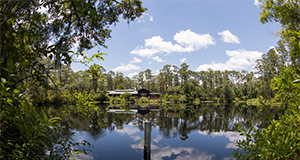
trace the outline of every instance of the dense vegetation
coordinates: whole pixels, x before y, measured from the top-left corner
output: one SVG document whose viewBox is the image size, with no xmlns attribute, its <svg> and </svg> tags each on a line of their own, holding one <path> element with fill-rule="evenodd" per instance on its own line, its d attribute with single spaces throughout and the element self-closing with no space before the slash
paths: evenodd
<svg viewBox="0 0 300 160">
<path fill-rule="evenodd" d="M 107 47 L 104 42 L 110 37 L 111 31 L 108 26 L 116 24 L 121 17 L 129 22 L 142 15 L 145 10 L 142 6 L 142 2 L 138 0 L 125 0 L 119 1 L 103 0 L 99 1 L 95 0 L 88 1 L 74 0 L 40 0 L 18 1 L 2 0 L 0 4 L 0 63 L 1 85 L 0 92 L 1 96 L 0 103 L 1 114 L 0 136 L 1 140 L 0 159 L 61 159 L 66 158 L 74 152 L 73 146 L 79 144 L 73 142 L 71 138 L 71 133 L 64 133 L 61 129 L 61 118 L 50 115 L 46 115 L 43 110 L 47 106 L 43 105 L 45 95 L 51 95 L 52 102 L 68 102 L 62 95 L 72 94 L 73 102 L 79 103 L 78 107 L 73 108 L 81 113 L 85 113 L 87 107 L 91 106 L 87 93 L 79 91 L 69 92 L 61 87 L 64 86 L 62 75 L 56 80 L 54 75 L 61 75 L 64 64 L 68 65 L 72 62 L 71 57 L 75 55 L 83 54 L 83 52 L 97 46 Z M 96 53 L 92 58 L 102 59 L 103 53 Z M 75 53 L 72 49 L 75 44 L 77 40 L 79 45 Z"/>
<path fill-rule="evenodd" d="M 239 159 L 300 159 L 300 118 L 299 114 L 300 110 L 300 37 L 300 17 L 299 6 L 300 4 L 298 0 L 261 0 L 262 4 L 261 7 L 262 9 L 260 21 L 264 23 L 271 21 L 279 22 L 283 28 L 279 32 L 281 39 L 279 42 L 280 45 L 285 46 L 290 59 L 287 61 L 288 65 L 282 70 L 278 71 L 277 75 L 271 79 L 271 88 L 277 91 L 275 97 L 281 100 L 281 106 L 275 107 L 271 105 L 264 105 L 264 109 L 267 111 L 268 109 L 273 107 L 283 114 L 277 120 L 272 118 L 271 116 L 267 118 L 267 125 L 258 129 L 254 126 L 247 130 L 240 127 L 240 132 L 246 136 L 246 140 L 240 141 L 238 144 L 239 149 L 234 152 L 234 156 Z"/>
</svg>

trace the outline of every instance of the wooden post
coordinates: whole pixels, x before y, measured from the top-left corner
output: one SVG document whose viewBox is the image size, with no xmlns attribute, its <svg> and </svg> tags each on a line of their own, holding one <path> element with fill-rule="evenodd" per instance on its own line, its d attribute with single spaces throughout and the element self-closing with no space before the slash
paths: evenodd
<svg viewBox="0 0 300 160">
<path fill-rule="evenodd" d="M 144 132 L 144 160 L 150 160 L 151 158 L 150 153 L 151 155 L 151 123 L 150 121 L 146 121 L 144 124 L 145 129 Z"/>
</svg>

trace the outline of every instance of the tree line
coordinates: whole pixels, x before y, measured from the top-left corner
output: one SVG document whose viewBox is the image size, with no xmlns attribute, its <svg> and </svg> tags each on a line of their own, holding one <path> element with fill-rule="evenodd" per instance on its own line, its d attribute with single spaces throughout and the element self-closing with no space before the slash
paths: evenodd
<svg viewBox="0 0 300 160">
<path fill-rule="evenodd" d="M 131 78 L 125 75 L 121 72 L 106 71 L 105 67 L 98 64 L 89 65 L 89 68 L 83 71 L 74 72 L 69 65 L 61 64 L 57 67 L 55 60 L 44 59 L 43 61 L 54 69 L 49 72 L 50 77 L 46 81 L 51 87 L 47 89 L 42 86 L 31 90 L 33 92 L 27 94 L 40 102 L 57 103 L 55 102 L 70 103 L 68 100 L 71 94 L 76 91 L 90 93 L 94 99 L 102 102 L 108 100 L 107 91 L 118 89 L 134 89 L 138 90 L 142 88 L 161 93 L 168 101 L 168 95 L 176 96 L 185 95 L 188 102 L 193 102 L 196 98 L 204 100 L 220 99 L 226 102 L 231 102 L 237 99 L 245 101 L 249 99 L 254 99 L 258 98 L 268 100 L 274 98 L 276 91 L 270 87 L 271 80 L 279 74 L 287 65 L 287 51 L 281 43 L 276 47 L 272 48 L 259 59 L 257 60 L 253 71 L 249 72 L 244 70 L 241 71 L 229 70 L 222 71 L 209 69 L 206 71 L 196 71 L 190 70 L 188 64 L 183 63 L 179 66 L 173 65 L 165 65 L 159 70 L 158 74 L 154 74 L 151 69 L 147 69 L 138 73 Z M 27 84 L 33 87 L 37 86 L 33 84 Z"/>
</svg>

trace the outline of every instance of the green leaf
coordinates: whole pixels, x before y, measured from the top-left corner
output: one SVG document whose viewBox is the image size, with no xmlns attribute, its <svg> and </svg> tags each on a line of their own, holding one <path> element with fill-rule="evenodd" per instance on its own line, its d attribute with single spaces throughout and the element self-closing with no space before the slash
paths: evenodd
<svg viewBox="0 0 300 160">
<path fill-rule="evenodd" d="M 12 92 L 16 93 L 19 93 L 19 90 L 16 89 Z"/>
<path fill-rule="evenodd" d="M 47 116 L 43 110 L 42 109 L 42 114 L 44 122 L 47 122 L 48 117 Z"/>
<path fill-rule="evenodd" d="M 59 121 L 63 120 L 59 117 L 54 117 L 48 120 L 48 122 L 50 122 L 54 123 L 59 120 Z"/>
<path fill-rule="evenodd" d="M 291 83 L 300 83 L 300 79 L 296 79 L 298 80 L 295 80 Z"/>
<path fill-rule="evenodd" d="M 13 60 L 11 58 L 9 61 L 9 66 L 8 70 L 9 72 L 13 72 Z"/>
<path fill-rule="evenodd" d="M 24 125 L 25 132 L 26 136 L 29 136 L 30 134 L 30 132 L 27 126 L 28 125 Z"/>
<path fill-rule="evenodd" d="M 39 131 L 38 136 L 46 137 L 46 134 L 45 134 L 41 132 L 40 133 Z"/>
</svg>

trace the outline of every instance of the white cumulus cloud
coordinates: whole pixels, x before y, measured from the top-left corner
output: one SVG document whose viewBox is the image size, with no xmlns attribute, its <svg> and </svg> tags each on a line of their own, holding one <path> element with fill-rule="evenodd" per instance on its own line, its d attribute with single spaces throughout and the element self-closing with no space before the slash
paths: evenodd
<svg viewBox="0 0 300 160">
<path fill-rule="evenodd" d="M 165 60 L 162 60 L 160 57 L 156 56 L 152 58 L 154 60 L 158 62 L 165 62 Z"/>
<path fill-rule="evenodd" d="M 235 43 L 239 44 L 240 42 L 238 37 L 230 32 L 229 30 L 224 30 L 226 31 L 218 32 L 219 35 L 221 35 L 221 40 L 226 43 Z"/>
<path fill-rule="evenodd" d="M 231 70 L 231 68 L 230 68 L 223 63 L 219 63 L 213 62 L 210 64 L 206 64 L 200 65 L 197 69 L 197 71 L 205 70 L 205 71 L 209 69 L 210 68 L 214 70 L 220 70 L 222 71 L 227 70 Z"/>
<path fill-rule="evenodd" d="M 129 73 L 127 76 L 131 78 L 136 75 L 138 75 L 138 72 L 133 72 L 135 73 Z"/>
<path fill-rule="evenodd" d="M 186 51 L 187 52 L 195 51 L 201 49 L 201 48 L 205 48 L 209 45 L 213 45 L 216 44 L 214 39 L 213 38 L 210 34 L 198 34 L 194 32 L 193 32 L 189 29 L 185 31 L 180 31 L 180 32 L 175 34 L 174 39 L 176 41 L 184 47 L 182 52 Z M 190 50 L 191 49 L 193 50 Z"/>
<path fill-rule="evenodd" d="M 227 49 L 226 54 L 231 57 L 229 60 L 224 63 L 219 63 L 213 62 L 210 64 L 204 64 L 200 65 L 197 69 L 197 71 L 206 70 L 210 68 L 214 70 L 222 70 L 220 71 L 228 70 L 245 69 L 254 65 L 256 60 L 262 58 L 260 57 L 264 54 L 262 52 L 254 51 L 248 51 L 244 49 L 241 49 L 237 50 L 228 51 Z"/>
<path fill-rule="evenodd" d="M 153 49 L 144 48 L 141 46 L 137 46 L 134 50 L 129 53 L 134 54 L 136 54 L 142 57 L 150 57 L 155 54 L 159 52 L 158 51 Z"/>
<path fill-rule="evenodd" d="M 130 63 L 138 63 L 142 62 L 142 59 L 140 59 L 136 57 L 134 57 L 133 60 L 130 61 Z"/>
<path fill-rule="evenodd" d="M 134 70 L 140 70 L 140 67 L 132 64 L 126 64 L 128 65 L 122 64 L 121 65 L 113 69 L 112 70 L 112 71 L 117 72 L 129 71 Z"/>
<path fill-rule="evenodd" d="M 183 58 L 179 60 L 181 63 L 185 62 L 186 60 L 186 58 Z"/>
<path fill-rule="evenodd" d="M 158 36 L 154 36 L 150 38 L 145 40 L 144 48 L 143 46 L 138 46 L 132 51 L 129 53 L 138 55 L 142 57 L 146 57 L 151 58 L 154 54 L 159 53 L 166 53 L 168 54 L 174 52 L 191 52 L 199 50 L 203 48 L 207 48 L 210 45 L 214 45 L 216 44 L 214 39 L 213 38 L 210 34 L 197 34 L 189 29 L 185 31 L 179 31 L 181 32 L 175 34 L 173 39 L 179 44 L 173 44 L 173 43 L 169 41 L 165 41 L 162 37 Z"/>
</svg>

